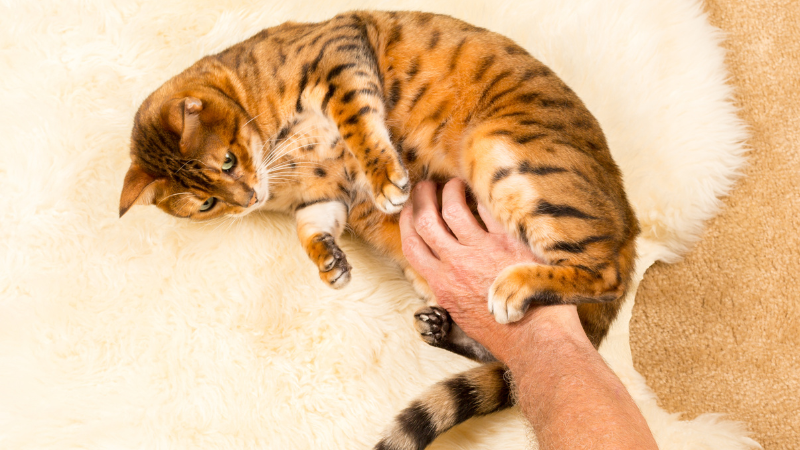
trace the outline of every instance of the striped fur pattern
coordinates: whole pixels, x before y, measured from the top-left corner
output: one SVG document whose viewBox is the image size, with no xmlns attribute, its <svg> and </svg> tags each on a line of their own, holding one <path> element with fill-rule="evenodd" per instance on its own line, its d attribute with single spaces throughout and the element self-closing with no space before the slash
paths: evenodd
<svg viewBox="0 0 800 450">
<path fill-rule="evenodd" d="M 472 417 L 484 415 L 513 406 L 512 390 L 509 373 L 501 363 L 496 362 L 483 365 L 438 383 L 430 388 L 418 399 L 396 417 L 392 430 L 376 445 L 375 450 L 414 449 L 423 449 L 439 435 L 456 425 Z"/>
<path fill-rule="evenodd" d="M 137 112 L 132 133 L 131 163 L 121 194 L 120 217 L 136 204 L 153 204 L 171 215 L 205 221 L 243 215 L 261 209 L 291 213 L 297 218 L 298 236 L 323 281 L 337 289 L 349 282 L 351 268 L 337 242 L 346 226 L 399 263 L 419 292 L 435 306 L 427 285 L 407 264 L 401 250 L 397 215 L 415 182 L 426 179 L 441 181 L 456 177 L 464 179 L 476 199 L 547 264 L 523 264 L 507 268 L 497 277 L 488 294 L 490 310 L 501 324 L 519 320 L 531 304 L 577 304 L 584 328 L 595 346 L 601 342 L 618 310 L 633 268 L 638 223 L 624 193 L 620 171 L 612 159 L 600 126 L 578 97 L 552 71 L 508 38 L 446 16 L 425 13 L 360 11 L 342 14 L 322 23 L 287 23 L 268 29 L 216 55 L 205 57 L 149 95 Z M 493 364 L 432 387 L 430 393 L 403 412 L 378 448 L 421 449 L 441 432 L 469 416 L 508 407 L 503 367 Z M 425 341 L 485 362 L 493 358 L 462 335 L 446 314 L 418 313 L 417 326 Z"/>
</svg>

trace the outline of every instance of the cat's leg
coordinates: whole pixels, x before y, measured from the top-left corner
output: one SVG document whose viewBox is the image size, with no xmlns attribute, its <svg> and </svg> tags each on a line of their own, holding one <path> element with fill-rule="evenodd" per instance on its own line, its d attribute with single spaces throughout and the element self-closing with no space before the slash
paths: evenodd
<svg viewBox="0 0 800 450">
<path fill-rule="evenodd" d="M 296 212 L 297 231 L 301 242 L 310 259 L 317 265 L 321 279 L 332 287 L 338 289 L 343 287 L 349 282 L 351 277 L 350 273 L 351 267 L 348 263 L 344 253 L 338 246 L 336 242 L 344 229 L 347 217 L 347 207 L 339 201 L 324 201 L 301 206 Z"/>
<path fill-rule="evenodd" d="M 430 345 L 450 351 L 478 362 L 485 363 L 496 361 L 495 357 L 482 345 L 465 334 L 455 322 L 453 322 L 446 310 L 437 306 L 427 306 L 415 312 L 415 326 L 424 341 Z"/>
<path fill-rule="evenodd" d="M 409 195 L 409 178 L 398 153 L 391 141 L 385 122 L 385 108 L 382 100 L 383 96 L 378 75 L 370 65 L 351 63 L 336 65 L 327 72 L 328 92 L 322 101 L 321 108 L 334 122 L 348 148 L 359 162 L 361 169 L 370 183 L 375 204 L 382 212 L 391 214 L 399 212 Z"/>
<path fill-rule="evenodd" d="M 510 118 L 504 121 L 487 122 L 472 131 L 462 156 L 462 172 L 477 198 L 508 231 L 530 245 L 535 254 L 548 264 L 519 264 L 503 269 L 489 290 L 488 306 L 498 322 L 507 323 L 521 319 L 531 304 L 571 304 L 590 303 L 609 304 L 611 317 L 615 315 L 627 286 L 635 258 L 634 239 L 638 231 L 636 220 L 625 200 L 616 166 L 607 169 L 566 141 L 549 138 L 547 133 L 519 133 Z M 586 326 L 598 328 L 599 335 L 605 334 L 606 323 Z M 584 314 L 581 319 L 594 320 Z"/>
</svg>

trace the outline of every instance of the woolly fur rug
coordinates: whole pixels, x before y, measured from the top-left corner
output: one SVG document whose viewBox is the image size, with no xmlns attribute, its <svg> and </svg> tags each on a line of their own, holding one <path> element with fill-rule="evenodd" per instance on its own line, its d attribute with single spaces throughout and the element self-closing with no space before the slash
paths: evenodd
<svg viewBox="0 0 800 450">
<path fill-rule="evenodd" d="M 364 2 L 168 0 L 146 2 L 4 1 L 0 14 L 0 97 L 3 103 L 0 128 L 0 449 L 87 449 L 369 449 L 393 416 L 427 386 L 474 363 L 424 344 L 412 329 L 412 314 L 420 303 L 398 269 L 351 236 L 342 243 L 354 270 L 352 283 L 342 292 L 324 287 L 298 243 L 291 218 L 264 214 L 210 226 L 174 219 L 151 207 L 136 207 L 122 219 L 117 218 L 118 197 L 129 162 L 128 147 L 133 115 L 140 102 L 161 83 L 200 58 L 286 20 L 318 21 L 352 8 L 419 9 L 449 14 L 510 36 L 555 70 L 581 97 L 602 124 L 643 228 L 637 280 L 654 260 L 675 260 L 697 238 L 705 220 L 714 215 L 742 163 L 744 131 L 730 102 L 719 33 L 708 24 L 696 0 L 518 1 Z M 651 391 L 633 368 L 627 341 L 632 296 L 601 351 L 640 405 L 662 449 L 744 449 L 757 447 L 741 426 L 709 413 L 685 422 L 659 408 Z M 459 425 L 431 446 L 435 449 L 536 448 L 534 438 L 516 409 Z"/>
</svg>

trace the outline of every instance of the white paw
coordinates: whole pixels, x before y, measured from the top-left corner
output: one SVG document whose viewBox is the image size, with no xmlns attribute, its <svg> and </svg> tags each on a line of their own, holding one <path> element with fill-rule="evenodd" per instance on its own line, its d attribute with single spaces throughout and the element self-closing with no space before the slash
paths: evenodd
<svg viewBox="0 0 800 450">
<path fill-rule="evenodd" d="M 525 295 L 518 286 L 510 284 L 506 275 L 514 268 L 514 265 L 503 270 L 494 281 L 489 290 L 488 301 L 488 309 L 498 323 L 505 324 L 515 322 L 522 319 L 528 307 L 524 297 Z"/>
<path fill-rule="evenodd" d="M 329 286 L 335 289 L 341 289 L 345 287 L 349 283 L 351 279 L 351 275 L 350 270 L 344 270 L 341 268 L 336 268 L 333 272 L 329 282 Z"/>
</svg>

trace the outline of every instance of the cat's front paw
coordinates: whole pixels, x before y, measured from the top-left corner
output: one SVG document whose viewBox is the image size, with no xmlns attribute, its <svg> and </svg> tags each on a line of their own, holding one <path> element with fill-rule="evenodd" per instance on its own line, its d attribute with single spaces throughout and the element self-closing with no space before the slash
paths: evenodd
<svg viewBox="0 0 800 450">
<path fill-rule="evenodd" d="M 373 193 L 376 206 L 383 212 L 389 214 L 393 214 L 399 212 L 408 198 L 409 198 L 410 184 L 407 172 L 397 158 L 393 158 L 382 168 L 386 170 L 376 168 L 372 173 L 371 180 L 373 188 Z"/>
<path fill-rule="evenodd" d="M 430 345 L 438 347 L 445 339 L 451 327 L 450 317 L 446 310 L 438 306 L 428 307 L 427 306 L 415 312 L 415 327 L 420 334 L 423 340 Z"/>
<path fill-rule="evenodd" d="M 336 289 L 342 288 L 348 284 L 351 278 L 351 267 L 348 262 L 344 253 L 337 245 L 332 235 L 328 234 L 320 234 L 312 240 L 306 250 L 309 256 L 318 266 L 320 278 L 330 286 Z"/>
</svg>

